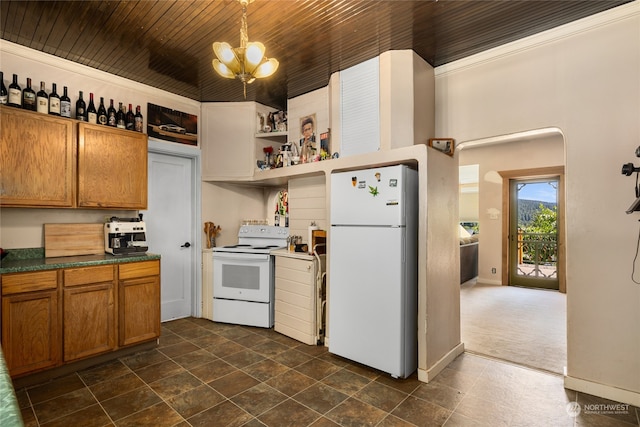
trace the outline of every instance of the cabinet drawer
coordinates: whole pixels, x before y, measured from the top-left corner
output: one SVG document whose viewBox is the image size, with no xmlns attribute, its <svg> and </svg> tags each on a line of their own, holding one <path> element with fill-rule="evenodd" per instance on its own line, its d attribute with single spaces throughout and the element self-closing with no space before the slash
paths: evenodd
<svg viewBox="0 0 640 427">
<path fill-rule="evenodd" d="M 55 289 L 58 285 L 56 269 L 46 271 L 23 273 L 4 274 L 1 279 L 2 283 L 2 294 L 5 295 L 44 290 Z"/>
<path fill-rule="evenodd" d="M 160 274 L 160 265 L 159 260 L 152 260 L 154 261 L 132 262 L 134 263 L 121 264 L 119 267 L 119 280 L 151 276 L 155 276 Z"/>
<path fill-rule="evenodd" d="M 282 267 L 289 269 L 296 270 L 304 272 L 312 272 L 314 262 L 311 260 L 304 260 L 286 257 L 284 256 L 277 256 L 276 259 L 276 265 Z"/>
<path fill-rule="evenodd" d="M 112 282 L 114 279 L 114 268 L 111 264 L 105 266 L 85 267 L 81 268 L 69 269 L 64 269 L 64 287 L 75 286 L 86 284 L 95 283 Z"/>
</svg>

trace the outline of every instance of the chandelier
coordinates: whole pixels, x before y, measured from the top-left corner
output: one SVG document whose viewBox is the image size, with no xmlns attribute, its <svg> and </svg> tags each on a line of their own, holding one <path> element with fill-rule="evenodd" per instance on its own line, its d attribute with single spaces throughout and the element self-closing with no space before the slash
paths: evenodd
<svg viewBox="0 0 640 427">
<path fill-rule="evenodd" d="M 275 58 L 267 58 L 264 56 L 265 48 L 261 42 L 248 42 L 248 36 L 246 10 L 248 4 L 255 0 L 238 0 L 242 7 L 242 19 L 240 33 L 240 46 L 236 48 L 232 48 L 228 42 L 213 42 L 213 50 L 217 58 L 212 61 L 213 68 L 221 77 L 232 79 L 236 78 L 243 83 L 244 93 L 244 97 L 246 100 L 246 85 L 251 83 L 257 78 L 263 78 L 271 76 L 278 69 L 279 63 Z"/>
</svg>

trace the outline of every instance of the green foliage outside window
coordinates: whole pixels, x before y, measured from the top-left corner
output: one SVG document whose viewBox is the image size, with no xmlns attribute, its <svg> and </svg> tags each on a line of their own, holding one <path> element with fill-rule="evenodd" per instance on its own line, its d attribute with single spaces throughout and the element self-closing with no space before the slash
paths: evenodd
<svg viewBox="0 0 640 427">
<path fill-rule="evenodd" d="M 557 205 L 550 208 L 540 203 L 529 224 L 525 226 L 521 227 L 523 259 L 524 263 L 535 263 L 539 264 L 554 263 L 557 261 Z"/>
</svg>

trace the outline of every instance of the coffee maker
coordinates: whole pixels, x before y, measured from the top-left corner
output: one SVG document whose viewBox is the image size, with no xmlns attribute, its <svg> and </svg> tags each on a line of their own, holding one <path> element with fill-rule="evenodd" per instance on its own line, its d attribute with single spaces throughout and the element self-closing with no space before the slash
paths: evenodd
<svg viewBox="0 0 640 427">
<path fill-rule="evenodd" d="M 110 221 L 104 224 L 105 248 L 105 252 L 115 255 L 132 254 L 142 254 L 147 252 L 148 248 L 146 240 L 146 227 L 141 215 L 137 218 L 125 218 L 111 217 Z"/>
</svg>

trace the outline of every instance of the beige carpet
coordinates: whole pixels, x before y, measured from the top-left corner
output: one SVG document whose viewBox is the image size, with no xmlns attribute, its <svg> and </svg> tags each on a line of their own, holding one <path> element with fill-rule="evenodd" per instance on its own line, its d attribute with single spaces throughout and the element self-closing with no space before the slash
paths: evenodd
<svg viewBox="0 0 640 427">
<path fill-rule="evenodd" d="M 500 359 L 522 365 L 561 374 L 566 366 L 566 295 L 555 291 L 476 283 L 475 279 L 461 285 L 461 329 L 462 341 L 467 351 Z"/>
</svg>

